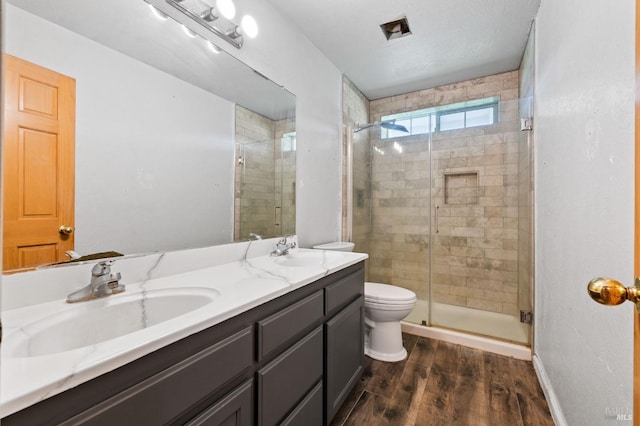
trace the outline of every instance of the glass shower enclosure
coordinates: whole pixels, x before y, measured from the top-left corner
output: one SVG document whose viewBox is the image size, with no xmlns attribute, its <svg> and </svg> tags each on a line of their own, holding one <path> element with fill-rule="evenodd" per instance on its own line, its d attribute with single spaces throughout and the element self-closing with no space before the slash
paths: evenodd
<svg viewBox="0 0 640 426">
<path fill-rule="evenodd" d="M 418 301 L 414 310 L 405 321 L 428 326 L 436 326 L 495 338 L 526 345 L 531 343 L 531 327 L 525 321 L 531 309 L 530 251 L 531 243 L 530 153 L 527 132 L 521 130 L 521 99 L 501 101 L 497 96 L 439 107 L 377 116 L 377 120 L 404 126 L 408 132 L 376 126 L 361 130 L 350 128 L 351 186 L 351 239 L 356 245 L 355 250 L 369 253 L 366 281 L 392 284 L 410 289 L 417 294 Z"/>
</svg>

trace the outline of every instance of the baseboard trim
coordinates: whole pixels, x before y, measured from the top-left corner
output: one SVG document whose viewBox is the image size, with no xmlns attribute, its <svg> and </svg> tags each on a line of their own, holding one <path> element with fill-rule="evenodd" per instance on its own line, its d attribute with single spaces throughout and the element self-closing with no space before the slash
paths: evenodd
<svg viewBox="0 0 640 426">
<path fill-rule="evenodd" d="M 542 389 L 547 401 L 554 423 L 558 426 L 569 426 L 562 411 L 559 401 L 544 367 L 542 361 L 538 356 L 534 354 L 533 359 L 533 365 Z"/>
<path fill-rule="evenodd" d="M 507 356 L 522 360 L 531 361 L 532 356 L 530 347 L 515 344 L 498 340 L 436 327 L 428 327 L 410 323 L 402 322 L 402 331 L 411 334 L 435 339 L 466 346 L 501 355 Z"/>
</svg>

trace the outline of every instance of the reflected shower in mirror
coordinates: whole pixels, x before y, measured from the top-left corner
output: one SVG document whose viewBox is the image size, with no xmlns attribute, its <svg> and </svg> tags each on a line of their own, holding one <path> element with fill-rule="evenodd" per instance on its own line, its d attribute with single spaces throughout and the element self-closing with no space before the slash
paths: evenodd
<svg viewBox="0 0 640 426">
<path fill-rule="evenodd" d="M 288 119 L 273 120 L 240 106 L 236 106 L 236 149 L 234 238 L 238 241 L 254 238 L 262 238 L 295 233 L 295 153 L 296 146 L 295 123 Z"/>
<path fill-rule="evenodd" d="M 45 2 L 33 0 L 12 0 L 5 3 L 5 53 L 75 79 L 75 164 L 73 168 L 75 185 L 72 223 L 58 223 L 49 239 L 74 241 L 73 250 L 82 255 L 99 252 L 114 251 L 126 254 L 183 249 L 221 244 L 249 238 L 250 233 L 271 236 L 294 232 L 295 212 L 295 144 L 287 141 L 295 137 L 295 96 L 226 53 L 213 51 L 205 38 L 188 36 L 180 24 L 171 19 L 160 19 L 143 0 L 56 0 Z M 242 177 L 248 183 L 256 167 L 267 167 L 254 159 L 238 165 L 240 156 L 249 159 L 251 141 L 260 142 L 271 141 L 270 184 L 260 189 L 261 195 L 269 199 L 262 210 L 235 185 Z M 235 122 L 237 108 L 271 123 L 272 133 L 254 137 L 235 132 L 243 126 Z M 17 260 L 32 259 L 9 269 L 30 268 L 39 264 L 66 260 L 64 250 L 48 249 L 55 257 L 23 256 L 20 246 L 8 249 L 5 244 L 4 253 L 13 249 Z M 272 228 L 257 228 L 267 210 Z M 73 228 L 73 233 L 65 238 L 58 230 L 63 225 Z M 5 136 L 11 123 L 5 123 Z"/>
</svg>

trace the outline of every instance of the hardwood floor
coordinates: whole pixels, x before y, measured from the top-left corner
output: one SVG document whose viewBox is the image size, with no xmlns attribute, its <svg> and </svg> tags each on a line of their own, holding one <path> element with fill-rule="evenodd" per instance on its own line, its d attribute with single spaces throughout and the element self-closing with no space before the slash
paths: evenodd
<svg viewBox="0 0 640 426">
<path fill-rule="evenodd" d="M 509 426 L 550 425 L 554 424 L 531 362 L 522 361 L 462 346 L 407 334 L 403 334 L 404 345 L 409 354 L 407 360 L 396 363 L 386 363 L 368 358 L 364 374 L 332 422 L 331 426 L 354 425 L 376 426 L 381 425 L 472 425 Z"/>
</svg>

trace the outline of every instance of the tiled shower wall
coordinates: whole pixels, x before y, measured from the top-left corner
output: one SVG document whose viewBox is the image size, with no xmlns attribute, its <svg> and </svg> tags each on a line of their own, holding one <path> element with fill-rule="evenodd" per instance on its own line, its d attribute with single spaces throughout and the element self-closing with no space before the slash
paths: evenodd
<svg viewBox="0 0 640 426">
<path fill-rule="evenodd" d="M 379 131 L 371 131 L 371 141 L 384 155 L 377 151 L 372 152 L 371 181 L 372 189 L 371 212 L 373 224 L 369 240 L 369 280 L 394 284 L 414 290 L 421 299 L 429 299 L 429 235 L 433 223 L 432 288 L 434 301 L 516 315 L 518 307 L 518 70 L 370 102 L 370 121 L 378 121 L 383 115 L 495 96 L 500 96 L 500 124 L 433 134 L 432 162 L 429 161 L 428 135 L 381 140 Z M 438 213 L 437 230 L 435 224 L 436 207 Z"/>
<path fill-rule="evenodd" d="M 264 236 L 276 236 L 285 233 L 294 233 L 295 223 L 295 151 L 282 152 L 280 142 L 282 135 L 295 129 L 295 119 L 275 121 L 240 106 L 236 106 L 236 158 L 242 157 L 242 163 L 236 161 L 235 174 L 234 209 L 234 240 L 246 240 L 251 232 Z"/>
</svg>

